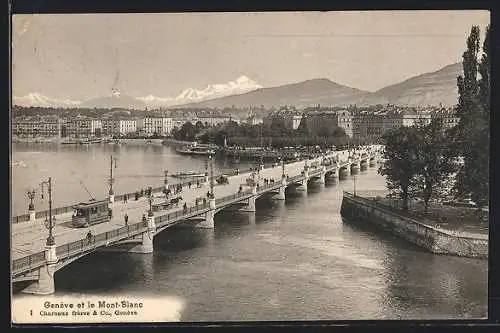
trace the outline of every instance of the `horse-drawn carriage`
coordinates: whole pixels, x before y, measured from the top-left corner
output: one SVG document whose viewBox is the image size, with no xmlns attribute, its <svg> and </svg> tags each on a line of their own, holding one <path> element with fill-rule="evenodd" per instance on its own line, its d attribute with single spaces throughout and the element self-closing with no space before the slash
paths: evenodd
<svg viewBox="0 0 500 333">
<path fill-rule="evenodd" d="M 152 203 L 152 208 L 154 212 L 161 210 L 169 209 L 175 207 L 177 207 L 182 199 L 182 197 L 178 196 L 180 197 L 173 198 L 164 202 L 153 204 Z"/>
<path fill-rule="evenodd" d="M 255 180 L 252 178 L 247 178 L 246 181 L 246 185 L 250 187 L 254 187 L 256 184 Z"/>
<path fill-rule="evenodd" d="M 223 175 L 219 175 L 221 176 L 217 177 L 216 182 L 220 185 L 222 185 L 229 184 L 229 180 L 227 176 Z"/>
</svg>

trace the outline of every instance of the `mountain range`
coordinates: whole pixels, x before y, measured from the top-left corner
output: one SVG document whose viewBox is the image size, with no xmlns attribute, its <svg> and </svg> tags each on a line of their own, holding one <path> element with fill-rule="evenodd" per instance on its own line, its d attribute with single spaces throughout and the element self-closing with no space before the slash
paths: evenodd
<svg viewBox="0 0 500 333">
<path fill-rule="evenodd" d="M 264 88 L 254 81 L 244 75 L 233 81 L 223 84 L 212 84 L 201 90 L 190 88 L 184 89 L 177 97 L 159 97 L 151 95 L 137 98 L 115 92 L 110 96 L 94 98 L 84 101 L 60 100 L 44 96 L 38 93 L 33 93 L 20 97 L 13 97 L 13 104 L 21 106 L 108 108 L 119 108 L 138 109 L 179 106 L 186 107 L 216 107 L 221 108 L 234 106 L 236 107 L 263 106 L 267 108 L 283 105 L 293 105 L 300 108 L 319 104 L 343 106 L 351 104 L 362 105 L 389 104 L 404 106 L 418 106 L 435 105 L 451 106 L 457 103 L 457 76 L 462 74 L 462 63 L 454 63 L 434 72 L 427 73 L 412 77 L 402 82 L 385 87 L 375 92 L 370 92 L 342 85 L 325 78 L 314 79 L 275 87 Z"/>
</svg>

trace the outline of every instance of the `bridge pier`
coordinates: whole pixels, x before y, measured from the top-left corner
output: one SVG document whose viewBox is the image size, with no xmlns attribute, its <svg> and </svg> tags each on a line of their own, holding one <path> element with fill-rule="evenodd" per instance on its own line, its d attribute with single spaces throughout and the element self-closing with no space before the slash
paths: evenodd
<svg viewBox="0 0 500 333">
<path fill-rule="evenodd" d="M 273 197 L 273 199 L 280 200 L 285 200 L 286 198 L 285 194 L 286 184 L 287 186 L 286 178 L 284 177 L 282 177 L 281 184 L 282 182 L 282 186 L 279 187 L 279 193 Z"/>
<path fill-rule="evenodd" d="M 45 265 L 39 268 L 38 276 L 38 280 L 32 284 L 21 292 L 29 294 L 46 295 L 53 294 L 55 291 L 55 286 L 54 275 L 56 270 L 56 266 L 58 259 L 56 253 L 56 245 L 47 245 L 45 249 L 46 263 Z"/>
<path fill-rule="evenodd" d="M 148 227 L 147 231 L 142 234 L 142 243 L 130 249 L 128 252 L 135 253 L 147 254 L 148 253 L 153 253 L 154 250 L 153 241 L 156 231 L 156 227 L 154 219 L 154 215 L 152 215 L 147 217 L 147 227 Z"/>
<path fill-rule="evenodd" d="M 323 184 L 325 184 L 326 172 L 326 167 L 324 166 L 322 166 L 320 176 L 318 183 Z"/>
<path fill-rule="evenodd" d="M 307 168 L 304 171 L 304 173 L 305 179 L 301 181 L 301 186 L 298 188 L 304 191 L 307 191 L 308 189 L 308 184 L 309 176 Z"/>
<path fill-rule="evenodd" d="M 240 211 L 247 212 L 255 212 L 256 210 L 255 202 L 257 193 L 257 188 L 258 187 L 254 186 L 252 188 L 252 197 L 248 198 L 248 202 L 246 207 L 242 207 L 240 210 Z"/>
<path fill-rule="evenodd" d="M 354 169 L 355 170 L 359 170 L 360 168 L 359 161 L 357 162 L 353 162 L 351 163 L 350 161 L 350 165 L 349 168 L 350 174 L 353 174 Z"/>
<path fill-rule="evenodd" d="M 216 206 L 215 202 L 215 198 L 211 198 L 213 199 L 209 199 L 209 203 L 210 209 L 206 214 L 205 212 L 205 219 L 197 224 L 195 226 L 199 228 L 214 229 L 214 219 Z"/>
</svg>

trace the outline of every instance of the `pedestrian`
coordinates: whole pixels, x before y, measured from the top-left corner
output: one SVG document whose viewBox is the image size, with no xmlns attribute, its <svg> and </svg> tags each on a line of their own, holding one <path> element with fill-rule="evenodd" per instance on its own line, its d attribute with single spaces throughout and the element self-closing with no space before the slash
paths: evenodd
<svg viewBox="0 0 500 333">
<path fill-rule="evenodd" d="M 128 217 L 129 219 L 128 214 L 125 214 L 124 219 L 125 221 L 125 225 L 128 226 Z"/>
<path fill-rule="evenodd" d="M 184 203 L 183 208 L 184 211 L 187 211 L 187 203 Z"/>
<path fill-rule="evenodd" d="M 199 181 L 197 181 L 196 184 L 197 188 L 201 187 L 199 185 Z"/>
<path fill-rule="evenodd" d="M 188 187 L 190 190 L 191 186 L 191 182 L 188 183 Z"/>
<path fill-rule="evenodd" d="M 145 214 L 143 214 L 142 219 L 143 222 L 146 222 L 147 221 L 146 218 Z"/>
<path fill-rule="evenodd" d="M 89 230 L 86 237 L 89 245 L 90 243 L 91 245 L 92 238 L 92 234 L 90 230 Z"/>
</svg>

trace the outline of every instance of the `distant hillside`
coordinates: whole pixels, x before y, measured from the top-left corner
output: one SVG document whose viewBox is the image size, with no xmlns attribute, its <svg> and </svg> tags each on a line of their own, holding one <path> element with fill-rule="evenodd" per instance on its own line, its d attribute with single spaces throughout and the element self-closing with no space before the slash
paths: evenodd
<svg viewBox="0 0 500 333">
<path fill-rule="evenodd" d="M 397 84 L 386 87 L 375 92 L 372 96 L 388 100 L 390 104 L 405 106 L 414 106 L 439 105 L 440 103 L 444 106 L 452 106 L 456 104 L 458 100 L 457 80 L 457 76 L 462 75 L 462 63 L 456 63 L 447 66 L 437 71 L 416 76 Z"/>
<path fill-rule="evenodd" d="M 359 99 L 369 93 L 361 90 L 341 85 L 326 79 L 314 79 L 297 83 L 284 85 L 276 87 L 258 89 L 244 94 L 229 96 L 196 103 L 186 104 L 185 107 L 214 107 L 221 108 L 234 106 L 238 108 L 263 105 L 266 108 L 282 105 L 293 105 L 299 108 L 318 104 L 331 105 L 347 105 L 353 100 Z"/>
<path fill-rule="evenodd" d="M 93 108 L 106 109 L 118 108 L 142 110 L 163 104 L 183 108 L 236 108 L 259 107 L 270 108 L 285 105 L 293 105 L 298 108 L 320 105 L 346 106 L 352 104 L 362 106 L 382 104 L 390 104 L 402 106 L 437 106 L 441 104 L 445 106 L 454 106 L 458 101 L 457 76 L 462 74 L 462 63 L 456 63 L 447 66 L 437 71 L 412 77 L 404 81 L 381 89 L 373 93 L 341 85 L 325 78 L 308 80 L 301 82 L 273 87 L 263 88 L 245 76 L 225 84 L 210 85 L 204 90 L 187 89 L 174 99 L 151 96 L 135 98 L 115 92 L 110 96 L 95 98 L 83 102 L 58 99 L 44 96 L 38 93 L 34 93 L 19 97 L 13 96 L 14 105 L 24 106 Z M 213 96 L 225 96 L 217 98 L 207 99 Z"/>
<path fill-rule="evenodd" d="M 302 82 L 275 87 L 258 89 L 251 92 L 239 95 L 235 95 L 184 105 L 191 107 L 214 107 L 221 108 L 234 106 L 238 107 L 257 106 L 264 105 L 265 108 L 287 104 L 299 107 L 313 106 L 318 104 L 344 106 L 351 104 L 363 106 L 381 104 L 391 104 L 403 106 L 420 106 L 433 105 L 454 106 L 457 102 L 458 97 L 457 86 L 457 76 L 462 74 L 462 63 L 457 63 L 447 66 L 437 71 L 416 76 L 399 83 L 386 87 L 374 93 L 368 92 L 338 84 L 327 79 L 315 79 Z"/>
<path fill-rule="evenodd" d="M 119 108 L 130 109 L 143 110 L 146 108 L 146 104 L 144 102 L 129 96 L 116 93 L 111 96 L 101 97 L 90 99 L 82 103 L 79 107 L 84 108 L 93 108 L 108 109 Z"/>
</svg>

